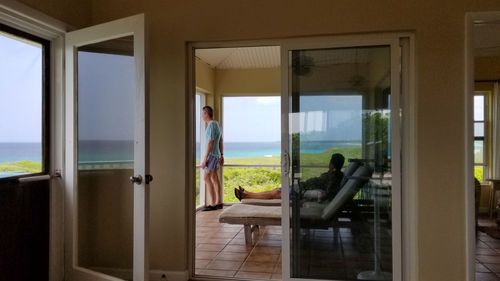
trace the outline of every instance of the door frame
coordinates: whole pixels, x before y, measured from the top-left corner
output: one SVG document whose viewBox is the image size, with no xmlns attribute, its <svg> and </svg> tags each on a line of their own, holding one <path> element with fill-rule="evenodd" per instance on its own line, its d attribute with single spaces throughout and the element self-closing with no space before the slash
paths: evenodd
<svg viewBox="0 0 500 281">
<path fill-rule="evenodd" d="M 186 151 L 186 182 L 188 186 L 186 190 L 188 223 L 188 253 L 187 258 L 189 277 L 194 280 L 202 280 L 194 275 L 196 215 L 195 204 L 195 168 L 195 157 L 194 153 L 195 131 L 194 123 L 195 117 L 194 106 L 194 96 L 196 92 L 195 61 L 195 50 L 206 48 L 252 47 L 273 46 L 279 46 L 283 52 L 283 46 L 309 46 L 313 44 L 321 45 L 327 42 L 337 42 L 339 46 L 350 46 L 354 43 L 365 42 L 374 42 L 382 40 L 399 40 L 402 47 L 401 83 L 400 87 L 402 92 L 400 104 L 403 111 L 401 133 L 401 185 L 405 187 L 401 189 L 401 204 L 400 208 L 401 214 L 400 226 L 401 232 L 401 258 L 400 267 L 401 280 L 418 280 L 418 274 L 418 231 L 416 223 L 410 222 L 417 222 L 417 162 L 416 100 L 415 91 L 415 43 L 414 32 L 388 32 L 350 35 L 340 35 L 271 39 L 204 42 L 188 42 L 186 49 L 187 59 L 187 124 L 187 135 L 188 147 L 193 148 Z M 287 85 L 283 85 L 285 80 L 281 76 L 282 96 Z M 282 154 L 282 178 L 285 170 L 283 166 L 284 160 Z M 285 137 L 288 138 L 288 130 Z"/>
<path fill-rule="evenodd" d="M 78 188 L 77 179 L 78 168 L 77 157 L 78 128 L 77 124 L 77 83 L 75 83 L 76 63 L 75 48 L 80 46 L 122 37 L 132 35 L 134 36 L 134 50 L 137 84 L 137 92 L 145 95 L 135 95 L 135 117 L 133 125 L 135 129 L 134 143 L 134 175 L 141 175 L 144 180 L 149 173 L 148 91 L 148 76 L 146 64 L 147 55 L 146 48 L 145 17 L 143 13 L 67 33 L 65 37 L 65 72 L 66 80 L 65 121 L 66 155 L 64 180 L 65 186 L 65 245 L 65 277 L 69 280 L 108 280 L 117 281 L 121 279 L 87 269 L 79 266 L 77 254 L 78 248 L 78 215 L 77 192 Z M 134 183 L 133 246 L 133 281 L 149 281 L 149 249 L 148 245 L 149 237 L 149 184 L 144 181 L 140 184 Z"/>
<path fill-rule="evenodd" d="M 61 172 L 64 166 L 64 85 L 62 77 L 63 72 L 64 52 L 64 34 L 71 28 L 66 24 L 42 13 L 19 2 L 13 1 L 4 1 L 0 3 L 0 23 L 7 25 L 50 41 L 51 48 L 50 57 L 50 91 L 48 94 L 50 101 L 50 132 L 50 163 L 49 172 L 51 176 Z M 64 280 L 64 186 L 61 178 L 53 178 L 50 183 L 50 204 L 49 243 L 49 273 L 48 280 L 53 281 Z"/>
</svg>

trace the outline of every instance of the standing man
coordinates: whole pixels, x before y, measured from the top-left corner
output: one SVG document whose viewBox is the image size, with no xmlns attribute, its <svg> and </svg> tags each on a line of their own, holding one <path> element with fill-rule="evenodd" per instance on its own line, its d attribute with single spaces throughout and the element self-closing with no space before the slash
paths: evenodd
<svg viewBox="0 0 500 281">
<path fill-rule="evenodd" d="M 207 189 L 213 203 L 206 206 L 202 211 L 209 211 L 223 208 L 222 199 L 222 194 L 220 182 L 218 176 L 218 168 L 224 163 L 223 152 L 223 142 L 221 128 L 218 122 L 213 119 L 213 109 L 209 106 L 204 106 L 202 110 L 202 119 L 207 123 L 206 134 L 206 146 L 205 155 L 201 164 L 201 168 L 204 169 L 204 178 Z"/>
</svg>

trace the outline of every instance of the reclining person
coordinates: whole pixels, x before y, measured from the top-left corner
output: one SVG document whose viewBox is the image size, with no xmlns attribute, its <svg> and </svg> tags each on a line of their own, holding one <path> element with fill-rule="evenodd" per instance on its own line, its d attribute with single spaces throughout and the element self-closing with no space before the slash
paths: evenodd
<svg viewBox="0 0 500 281">
<path fill-rule="evenodd" d="M 340 189 L 343 176 L 341 169 L 343 166 L 345 159 L 343 155 L 335 152 L 331 157 L 329 165 L 329 170 L 318 177 L 309 179 L 301 183 L 302 188 L 305 190 L 320 189 L 324 191 L 324 198 L 333 198 Z M 235 196 L 241 201 L 243 199 L 281 199 L 281 192 L 282 188 L 277 188 L 269 191 L 257 192 L 249 192 L 240 186 L 234 189 Z"/>
</svg>

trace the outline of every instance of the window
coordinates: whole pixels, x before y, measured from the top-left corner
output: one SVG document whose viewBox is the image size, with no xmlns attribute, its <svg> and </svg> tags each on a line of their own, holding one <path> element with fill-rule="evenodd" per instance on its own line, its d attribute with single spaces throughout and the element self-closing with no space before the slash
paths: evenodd
<svg viewBox="0 0 500 281">
<path fill-rule="evenodd" d="M 237 202 L 233 189 L 239 185 L 252 192 L 268 191 L 281 186 L 281 168 L 280 164 L 281 144 L 280 97 L 223 97 L 223 119 L 224 153 L 225 161 L 223 172 L 224 202 Z"/>
<path fill-rule="evenodd" d="M 37 37 L 0 24 L 0 135 L 0 178 L 11 178 L 31 174 L 48 173 L 49 121 L 49 100 L 49 41 Z"/>
<path fill-rule="evenodd" d="M 196 159 L 195 163 L 196 167 L 196 206 L 199 207 L 204 205 L 205 197 L 204 188 L 199 188 L 204 185 L 204 180 L 200 173 L 200 158 L 201 148 L 203 144 L 204 140 L 205 122 L 201 118 L 201 110 L 206 104 L 206 96 L 202 93 L 196 93 L 195 98 L 195 116 L 196 130 L 195 134 L 196 146 Z"/>
<path fill-rule="evenodd" d="M 476 92 L 474 95 L 474 176 L 482 183 L 486 177 L 487 179 L 488 169 L 488 134 L 487 128 L 488 126 L 487 121 L 488 97 L 487 93 L 483 92 Z"/>
</svg>

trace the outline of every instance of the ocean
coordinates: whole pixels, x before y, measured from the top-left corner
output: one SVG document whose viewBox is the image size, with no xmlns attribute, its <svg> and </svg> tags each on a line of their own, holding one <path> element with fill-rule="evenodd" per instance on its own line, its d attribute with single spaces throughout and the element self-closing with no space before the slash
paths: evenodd
<svg viewBox="0 0 500 281">
<path fill-rule="evenodd" d="M 133 141 L 81 141 L 79 148 L 79 162 L 107 161 L 123 161 L 132 160 L 133 156 Z M 281 146 L 280 142 L 226 142 L 224 145 L 224 154 L 225 158 L 241 158 L 248 157 L 279 156 L 281 153 Z M 37 162 L 41 162 L 41 143 L 0 143 L 0 163 L 12 162 L 24 160 L 31 160 Z M 359 146 L 360 142 L 344 141 L 315 141 L 313 142 L 305 142 L 301 143 L 301 152 L 306 153 L 321 153 L 329 148 L 334 147 Z M 196 156 L 199 157 L 199 144 L 197 144 Z"/>
</svg>

